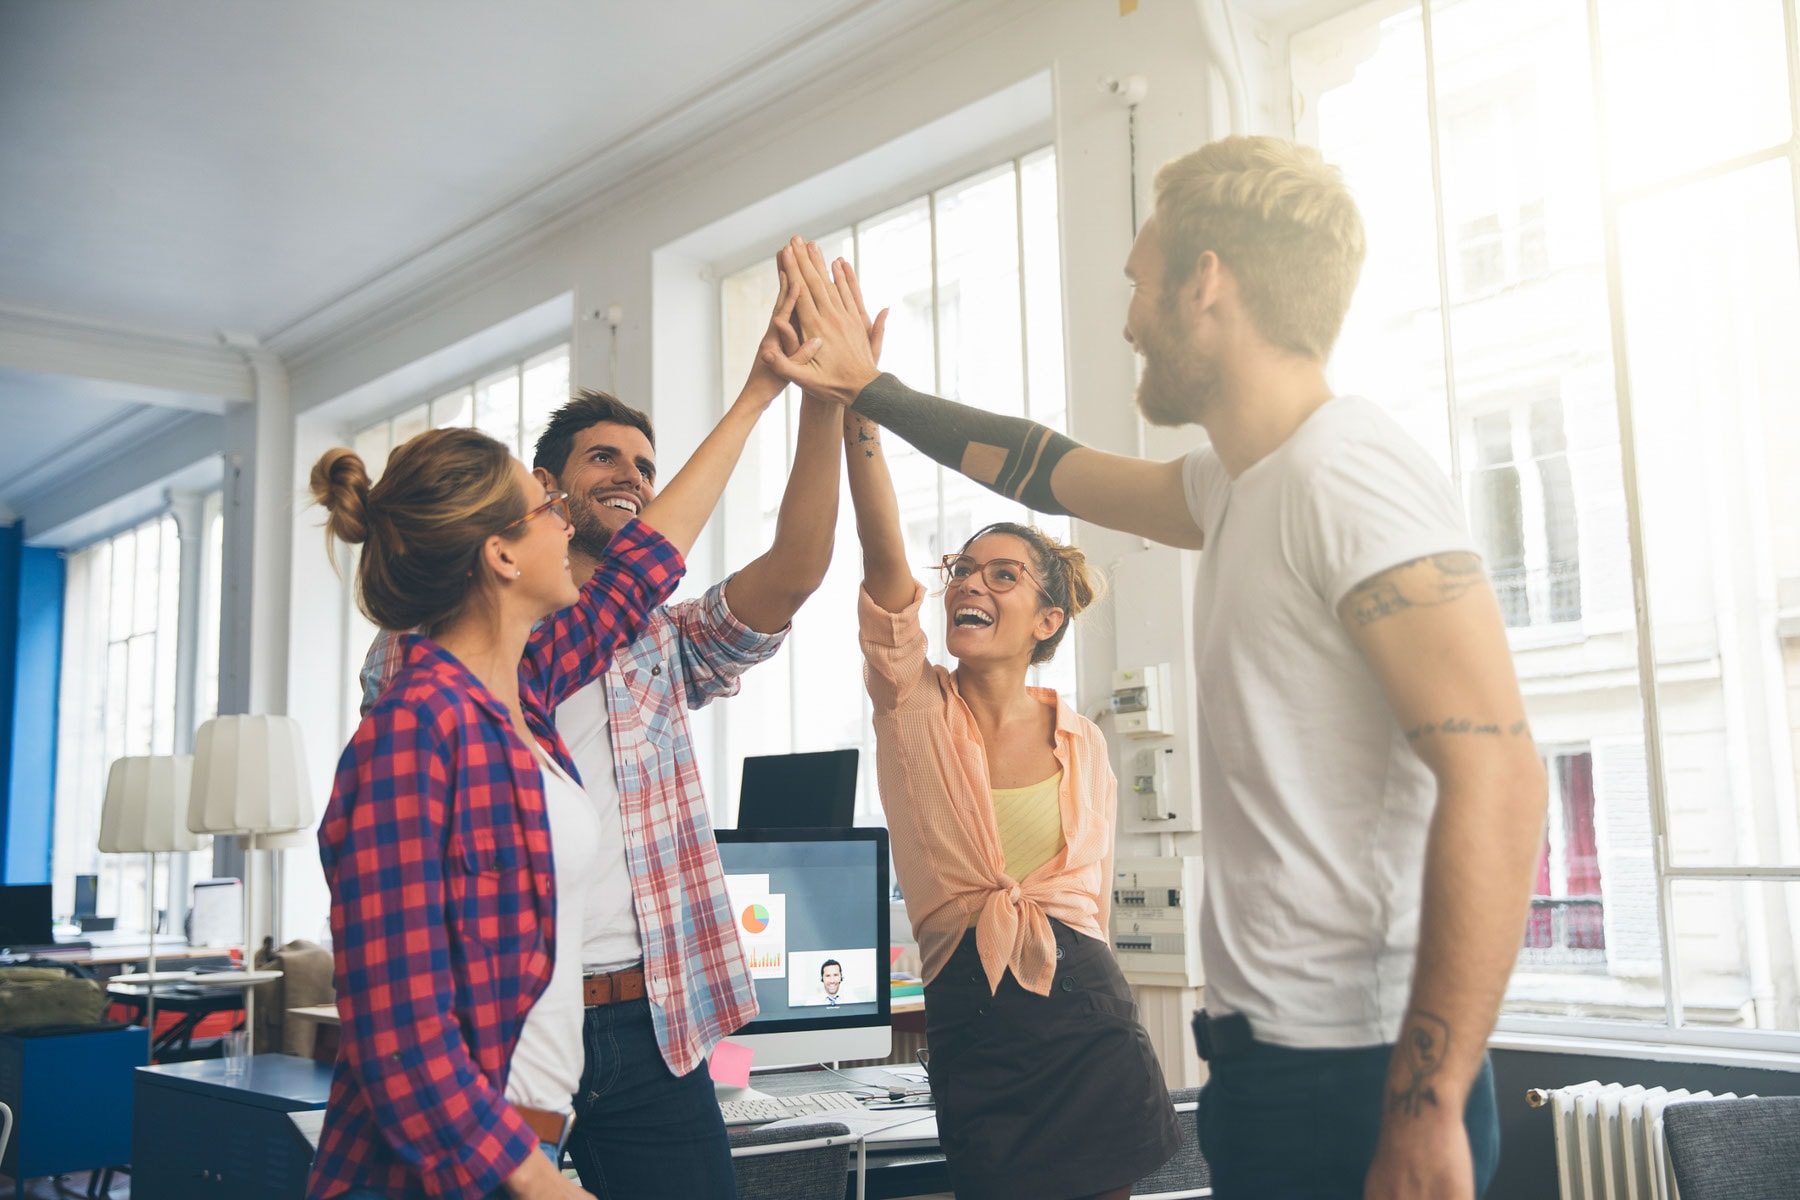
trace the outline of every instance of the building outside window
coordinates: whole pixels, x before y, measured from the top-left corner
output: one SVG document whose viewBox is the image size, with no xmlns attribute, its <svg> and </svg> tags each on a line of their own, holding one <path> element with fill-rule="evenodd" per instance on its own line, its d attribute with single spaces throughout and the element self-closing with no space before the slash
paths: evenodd
<svg viewBox="0 0 1800 1200">
<path fill-rule="evenodd" d="M 553 412 L 569 400 L 570 346 L 564 342 L 536 354 L 497 367 L 464 384 L 429 399 L 417 401 L 397 413 L 364 426 L 355 433 L 350 445 L 362 459 L 372 482 L 378 480 L 393 449 L 429 429 L 471 425 L 503 442 L 530 467 L 537 441 Z M 340 575 L 346 580 L 345 601 L 344 721 L 341 736 L 346 742 L 358 725 L 361 696 L 360 669 L 377 630 L 355 606 L 354 578 L 359 547 L 341 546 L 338 550 Z"/>
<path fill-rule="evenodd" d="M 914 385 L 966 403 L 1014 414 L 1066 431 L 1055 157 L 1047 147 L 965 178 L 816 239 L 829 259 L 842 256 L 854 263 L 870 306 L 891 308 L 881 365 Z M 841 500 L 833 561 L 826 581 L 800 611 L 783 654 L 744 676 L 744 691 L 725 716 L 720 786 L 713 789 L 715 815 L 731 824 L 745 755 L 860 748 L 858 820 L 881 823 L 870 712 L 861 674 L 855 612 L 862 571 L 848 491 Z M 1032 522 L 1061 541 L 1069 538 L 1068 518 L 1031 514 L 923 456 L 890 434 L 883 443 L 894 476 L 909 561 L 917 578 L 933 590 L 922 611 L 929 640 L 943 663 L 943 614 L 932 565 L 984 525 L 999 520 Z M 792 458 L 800 398 L 791 388 L 760 424 L 724 502 L 726 544 L 749 558 L 769 545 Z M 723 386 L 728 397 L 741 385 L 779 289 L 774 266 L 765 260 L 728 275 L 720 282 Z M 1076 625 L 1051 663 L 1033 669 L 1031 683 L 1074 696 Z"/>
<path fill-rule="evenodd" d="M 1502 604 L 1533 729 L 1551 774 L 1552 805 L 1532 914 L 1503 1020 L 1509 1027 L 1705 1041 L 1753 1029 L 1761 1045 L 1800 1048 L 1800 485 L 1800 248 L 1796 248 L 1797 106 L 1782 0 L 1712 6 L 1636 0 L 1411 0 L 1365 5 L 1293 36 L 1290 45 L 1296 135 L 1343 168 L 1366 219 L 1370 256 L 1331 370 L 1335 387 L 1385 404 L 1458 482 Z"/>
</svg>

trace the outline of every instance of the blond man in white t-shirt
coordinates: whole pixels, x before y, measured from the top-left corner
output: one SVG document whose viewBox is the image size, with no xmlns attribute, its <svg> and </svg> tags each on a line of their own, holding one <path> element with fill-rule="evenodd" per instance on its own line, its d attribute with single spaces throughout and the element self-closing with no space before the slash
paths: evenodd
<svg viewBox="0 0 1800 1200">
<path fill-rule="evenodd" d="M 1179 547 L 1204 549 L 1194 604 L 1205 871 L 1203 945 L 1208 1011 L 1196 1015 L 1196 1037 L 1212 1068 L 1197 1120 L 1218 1197 L 1473 1197 L 1487 1187 L 1498 1157 L 1498 1129 L 1486 1045 L 1523 933 L 1547 795 L 1498 608 L 1447 478 L 1375 403 L 1334 394 L 1324 371 L 1365 257 L 1362 221 L 1338 173 L 1310 149 L 1271 138 L 1233 138 L 1206 145 L 1158 173 L 1155 208 L 1125 263 L 1133 291 L 1124 335 L 1145 360 L 1136 405 L 1153 424 L 1204 426 L 1211 446 L 1160 464 L 1086 448 L 1044 427 L 915 393 L 874 366 L 854 276 L 797 239 L 782 256 L 807 282 L 798 318 L 824 345 L 809 365 L 768 358 L 784 376 L 891 429 L 937 460 L 1040 512 L 1063 513 Z"/>
</svg>

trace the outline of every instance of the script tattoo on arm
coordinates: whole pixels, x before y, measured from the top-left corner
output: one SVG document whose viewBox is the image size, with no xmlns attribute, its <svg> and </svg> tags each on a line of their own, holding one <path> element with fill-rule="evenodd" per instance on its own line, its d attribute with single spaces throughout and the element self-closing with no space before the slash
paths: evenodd
<svg viewBox="0 0 1800 1200">
<path fill-rule="evenodd" d="M 1439 1107 L 1439 1100 L 1431 1081 L 1443 1066 L 1451 1032 L 1446 1022 L 1435 1015 L 1414 1008 L 1408 1015 L 1393 1053 L 1393 1064 L 1390 1069 L 1387 1105 L 1388 1111 L 1416 1118 L 1428 1107 Z"/>
<path fill-rule="evenodd" d="M 1409 742 L 1416 742 L 1425 737 L 1464 735 L 1481 737 L 1529 736 L 1530 732 L 1528 721 L 1520 719 L 1504 724 L 1489 722 L 1477 722 L 1467 717 L 1452 717 L 1437 721 L 1426 721 L 1404 733 Z"/>
<path fill-rule="evenodd" d="M 1358 627 L 1365 627 L 1395 613 L 1414 607 L 1430 607 L 1450 603 L 1486 582 L 1479 555 L 1464 551 L 1426 556 L 1397 565 L 1365 581 L 1352 590 L 1340 607 L 1345 619 Z"/>
</svg>

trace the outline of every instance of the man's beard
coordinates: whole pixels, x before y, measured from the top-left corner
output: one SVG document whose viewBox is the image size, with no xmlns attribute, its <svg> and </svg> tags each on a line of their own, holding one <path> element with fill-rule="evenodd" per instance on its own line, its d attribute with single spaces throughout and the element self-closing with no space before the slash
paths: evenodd
<svg viewBox="0 0 1800 1200">
<path fill-rule="evenodd" d="M 572 499 L 569 508 L 574 531 L 570 544 L 572 550 L 598 562 L 602 557 L 614 531 L 606 526 L 598 515 L 598 506 L 589 501 L 577 501 Z"/>
<path fill-rule="evenodd" d="M 1158 427 L 1174 427 L 1202 422 L 1218 387 L 1217 368 L 1177 337 L 1165 336 L 1167 324 L 1145 331 L 1139 339 L 1143 368 L 1136 394 L 1136 407 L 1147 422 Z"/>
</svg>

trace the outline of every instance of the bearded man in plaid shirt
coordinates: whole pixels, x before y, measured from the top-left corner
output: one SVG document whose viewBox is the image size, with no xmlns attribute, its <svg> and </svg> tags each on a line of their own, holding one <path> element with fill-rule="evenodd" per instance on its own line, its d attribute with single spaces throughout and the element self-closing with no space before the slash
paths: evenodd
<svg viewBox="0 0 1800 1200">
<path fill-rule="evenodd" d="M 705 1062 L 714 1044 L 758 1014 L 752 980 L 738 940 L 690 738 L 687 710 L 737 692 L 741 673 L 777 652 L 794 613 L 822 581 L 830 561 L 838 502 L 841 414 L 809 397 L 802 402 L 795 458 L 770 549 L 698 598 L 654 609 L 644 632 L 617 655 L 602 677 L 565 700 L 554 716 L 600 818 L 603 840 L 584 912 L 585 1059 L 570 1150 L 587 1191 L 637 1200 L 710 1200 L 735 1196 L 729 1144 Z M 657 479 L 653 428 L 645 415 L 605 393 L 585 391 L 555 413 L 535 448 L 534 469 L 548 487 L 566 491 L 575 530 L 568 555 L 577 582 L 590 576 L 613 535 L 651 500 Z M 383 633 L 372 646 L 362 672 L 365 712 L 397 672 L 399 634 Z"/>
</svg>

